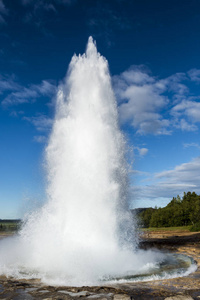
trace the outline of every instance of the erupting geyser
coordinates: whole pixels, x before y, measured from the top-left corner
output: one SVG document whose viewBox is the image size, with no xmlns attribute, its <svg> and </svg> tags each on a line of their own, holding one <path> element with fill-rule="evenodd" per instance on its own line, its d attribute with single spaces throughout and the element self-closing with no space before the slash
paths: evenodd
<svg viewBox="0 0 200 300">
<path fill-rule="evenodd" d="M 124 139 L 119 129 L 117 108 L 109 74 L 107 61 L 98 53 L 94 42 L 90 36 L 85 54 L 73 57 L 65 81 L 58 88 L 55 119 L 52 131 L 46 151 L 46 164 L 48 176 L 47 195 L 47 201 L 43 208 L 31 214 L 18 236 L 2 241 L 0 247 L 0 273 L 22 278 L 40 278 L 44 281 L 53 284 L 77 285 L 96 284 L 101 280 L 145 272 L 158 264 L 165 255 L 151 252 L 134 251 L 138 240 L 134 237 L 134 225 L 127 209 L 127 169 L 124 154 Z"/>
</svg>

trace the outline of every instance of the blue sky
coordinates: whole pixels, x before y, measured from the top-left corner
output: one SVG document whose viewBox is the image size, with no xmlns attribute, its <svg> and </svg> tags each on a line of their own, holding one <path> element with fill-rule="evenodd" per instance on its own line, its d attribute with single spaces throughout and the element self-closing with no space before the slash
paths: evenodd
<svg viewBox="0 0 200 300">
<path fill-rule="evenodd" d="M 173 196 L 189 191 L 200 193 L 200 143 L 199 139 L 200 117 L 200 2 L 196 0 L 114 0 L 48 0 L 0 0 L 0 218 L 11 218 L 22 217 L 25 212 L 43 202 L 45 181 L 43 167 L 43 156 L 45 144 L 51 129 L 54 114 L 55 94 L 58 85 L 65 75 L 72 56 L 84 52 L 88 38 L 91 34 L 97 43 L 98 51 L 107 58 L 118 104 L 121 128 L 126 136 L 128 145 L 134 154 L 130 160 L 131 207 L 165 206 Z"/>
</svg>

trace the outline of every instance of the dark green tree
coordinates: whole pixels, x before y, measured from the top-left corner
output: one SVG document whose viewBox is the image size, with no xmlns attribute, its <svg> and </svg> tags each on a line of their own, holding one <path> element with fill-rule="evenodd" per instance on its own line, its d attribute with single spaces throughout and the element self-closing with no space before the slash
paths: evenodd
<svg viewBox="0 0 200 300">
<path fill-rule="evenodd" d="M 182 200 L 179 195 L 171 200 L 166 207 L 157 209 L 149 208 L 142 212 L 139 216 L 144 227 L 168 227 L 189 225 L 200 224 L 200 196 L 193 192 L 188 192 L 183 195 Z"/>
</svg>

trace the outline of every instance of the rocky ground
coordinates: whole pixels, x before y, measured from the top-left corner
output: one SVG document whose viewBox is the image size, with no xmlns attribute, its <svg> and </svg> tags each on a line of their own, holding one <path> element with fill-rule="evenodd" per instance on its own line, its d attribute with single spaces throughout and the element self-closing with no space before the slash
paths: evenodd
<svg viewBox="0 0 200 300">
<path fill-rule="evenodd" d="M 54 300 L 52 299 L 66 300 L 71 299 L 82 300 L 86 299 L 109 300 L 137 300 L 141 299 L 176 300 L 185 300 L 200 299 L 200 233 L 174 232 L 161 232 L 160 231 L 147 233 L 141 237 L 140 247 L 144 249 L 155 248 L 186 254 L 193 257 L 199 266 L 196 272 L 188 276 L 174 279 L 151 281 L 152 282 L 128 283 L 91 287 L 87 286 L 81 287 L 72 287 L 62 286 L 64 287 L 47 286 L 36 280 L 17 280 L 13 278 L 0 277 L 0 299 L 13 299 L 11 300 L 33 299 Z"/>
</svg>

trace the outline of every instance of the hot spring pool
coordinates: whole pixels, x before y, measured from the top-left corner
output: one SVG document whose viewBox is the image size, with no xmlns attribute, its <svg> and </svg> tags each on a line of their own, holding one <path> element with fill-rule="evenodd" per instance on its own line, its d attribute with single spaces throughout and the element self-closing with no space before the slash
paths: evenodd
<svg viewBox="0 0 200 300">
<path fill-rule="evenodd" d="M 102 281 L 106 281 L 110 283 L 114 283 L 119 282 L 119 283 L 128 282 L 134 282 L 147 281 L 167 279 L 186 276 L 196 271 L 197 265 L 193 258 L 183 254 L 171 253 L 165 253 L 165 258 L 159 262 L 146 264 L 143 269 L 136 274 L 135 272 L 129 271 L 125 274 L 119 274 L 115 277 L 116 276 L 109 276 L 102 279 Z"/>
</svg>

